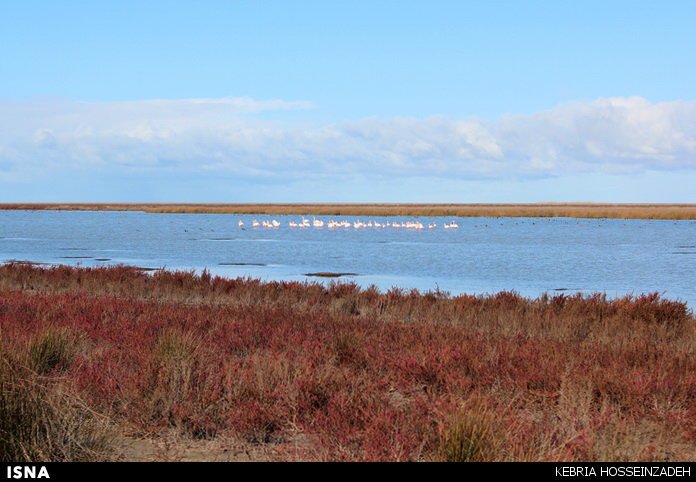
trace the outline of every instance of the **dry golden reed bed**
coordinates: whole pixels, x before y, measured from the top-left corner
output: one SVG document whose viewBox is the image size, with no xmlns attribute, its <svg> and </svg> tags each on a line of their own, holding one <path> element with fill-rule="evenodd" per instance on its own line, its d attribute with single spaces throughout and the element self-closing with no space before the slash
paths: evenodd
<svg viewBox="0 0 696 482">
<path fill-rule="evenodd" d="M 9 210 L 122 210 L 164 213 L 277 214 L 389 216 L 450 216 L 473 217 L 561 217 L 594 218 L 651 219 L 672 219 L 677 220 L 696 219 L 696 204 L 623 204 L 577 203 L 501 204 L 251 204 L 195 204 L 123 203 L 87 204 L 73 203 L 57 203 L 55 204 L 0 204 L 0 209 Z"/>
<path fill-rule="evenodd" d="M 0 266 L 0 460 L 69 460 L 142 459 L 137 447 L 166 446 L 182 453 L 193 450 L 197 460 L 219 458 L 219 453 L 243 453 L 252 460 L 553 460 L 576 461 L 694 460 L 696 456 L 696 320 L 685 304 L 650 295 L 609 300 L 603 295 L 545 296 L 530 300 L 508 292 L 487 296 L 461 296 L 393 290 L 385 293 L 348 284 L 323 285 L 222 278 L 183 272 L 148 272 L 128 267 L 91 268 L 37 267 L 18 263 Z"/>
</svg>

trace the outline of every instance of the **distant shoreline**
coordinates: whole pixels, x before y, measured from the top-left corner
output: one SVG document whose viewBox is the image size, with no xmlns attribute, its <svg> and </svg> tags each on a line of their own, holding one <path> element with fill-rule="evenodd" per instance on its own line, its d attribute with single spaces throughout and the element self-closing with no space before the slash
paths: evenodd
<svg viewBox="0 0 696 482">
<path fill-rule="evenodd" d="M 139 211 L 157 213 L 242 214 L 276 215 L 373 216 L 446 216 L 469 217 L 551 217 L 691 220 L 696 219 L 696 204 L 659 204 L 573 203 L 484 204 L 423 204 L 409 203 L 381 204 L 343 203 L 297 203 L 269 204 L 253 203 L 243 204 L 159 203 L 2 203 L 0 210 L 73 210 L 96 211 Z"/>
</svg>

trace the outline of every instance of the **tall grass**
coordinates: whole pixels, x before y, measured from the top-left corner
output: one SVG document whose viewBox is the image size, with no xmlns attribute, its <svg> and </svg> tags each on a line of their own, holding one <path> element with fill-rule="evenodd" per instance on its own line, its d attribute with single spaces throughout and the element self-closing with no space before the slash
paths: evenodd
<svg viewBox="0 0 696 482">
<path fill-rule="evenodd" d="M 475 402 L 470 402 L 452 415 L 443 431 L 439 444 L 439 458 L 444 461 L 451 462 L 473 462 L 501 460 L 503 456 L 503 438 L 506 434 L 500 433 L 497 429 L 496 414 L 484 405 Z"/>
<path fill-rule="evenodd" d="M 64 203 L 62 204 L 0 204 L 0 209 L 49 210 L 88 210 L 121 211 L 130 210 L 163 213 L 261 214 L 274 215 L 294 214 L 298 215 L 355 216 L 450 216 L 473 217 L 561 217 L 594 218 L 651 219 L 696 219 L 696 204 L 616 204 L 594 203 L 547 203 L 525 204 L 158 204 L 126 203 L 92 204 Z"/>
<path fill-rule="evenodd" d="M 48 373 L 58 368 L 65 368 L 69 367 L 80 348 L 81 340 L 77 334 L 63 328 L 49 328 L 48 330 L 34 338 L 30 343 L 28 351 L 28 362 L 30 367 L 36 372 L 43 375 Z"/>
<path fill-rule="evenodd" d="M 675 460 L 696 458 L 696 322 L 687 305 L 655 295 L 609 299 L 602 295 L 544 296 L 530 300 L 508 292 L 487 296 L 457 296 L 396 290 L 385 293 L 348 284 L 323 285 L 222 278 L 183 272 L 144 273 L 132 268 L 40 268 L 23 265 L 0 266 L 0 329 L 6 353 L 31 353 L 31 346 L 64 346 L 46 333 L 62 333 L 82 339 L 80 351 L 34 348 L 35 353 L 61 353 L 36 359 L 61 361 L 32 364 L 43 369 L 21 373 L 67 386 L 95 412 L 108 413 L 115 423 L 150 438 L 173 432 L 190 439 L 232 437 L 248 444 L 271 446 L 279 458 L 317 460 Z"/>
<path fill-rule="evenodd" d="M 66 392 L 65 388 L 54 382 L 42 379 L 16 359 L 0 352 L 0 461 L 6 462 L 55 461 L 85 461 L 108 460 L 114 456 L 113 439 L 114 435 L 107 421 L 101 416 L 97 415 L 78 398 Z"/>
</svg>

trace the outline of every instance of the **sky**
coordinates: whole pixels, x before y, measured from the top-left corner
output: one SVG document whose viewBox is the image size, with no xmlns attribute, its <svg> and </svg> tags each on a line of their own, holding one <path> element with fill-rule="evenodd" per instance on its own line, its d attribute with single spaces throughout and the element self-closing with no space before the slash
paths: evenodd
<svg viewBox="0 0 696 482">
<path fill-rule="evenodd" d="M 443 0 L 317 1 L 65 1 L 6 0 L 0 3 L 0 202 L 540 202 L 545 201 L 696 202 L 696 4 L 692 1 L 447 1 Z"/>
</svg>

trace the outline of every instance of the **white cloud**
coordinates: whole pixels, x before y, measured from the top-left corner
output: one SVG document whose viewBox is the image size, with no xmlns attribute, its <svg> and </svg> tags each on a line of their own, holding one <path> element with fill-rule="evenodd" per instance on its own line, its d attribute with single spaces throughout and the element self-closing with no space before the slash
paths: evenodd
<svg viewBox="0 0 696 482">
<path fill-rule="evenodd" d="M 476 118 L 368 118 L 318 126 L 295 113 L 291 119 L 272 117 L 276 111 L 300 111 L 314 107 L 309 102 L 259 101 L 247 98 L 130 101 L 126 102 L 8 102 L 0 104 L 0 161 L 6 171 L 69 166 L 79 169 L 159 170 L 177 172 L 222 172 L 262 178 L 340 178 L 353 175 L 397 177 L 426 175 L 447 178 L 496 178 L 510 176 L 533 177 L 594 172 L 633 172 L 696 168 L 696 102 L 682 101 L 653 103 L 637 97 L 570 103 L 529 115 L 508 115 L 490 123 Z"/>
<path fill-rule="evenodd" d="M 507 147 L 509 151 L 516 151 L 521 158 L 525 155 L 540 156 L 561 166 L 572 165 L 587 169 L 594 167 L 607 169 L 640 170 L 648 168 L 655 169 L 666 169 L 696 166 L 696 102 L 676 102 L 650 103 L 643 98 L 634 97 L 601 99 L 591 103 L 577 103 L 569 104 L 525 118 L 509 117 L 499 122 L 498 137 L 512 141 Z"/>
</svg>

